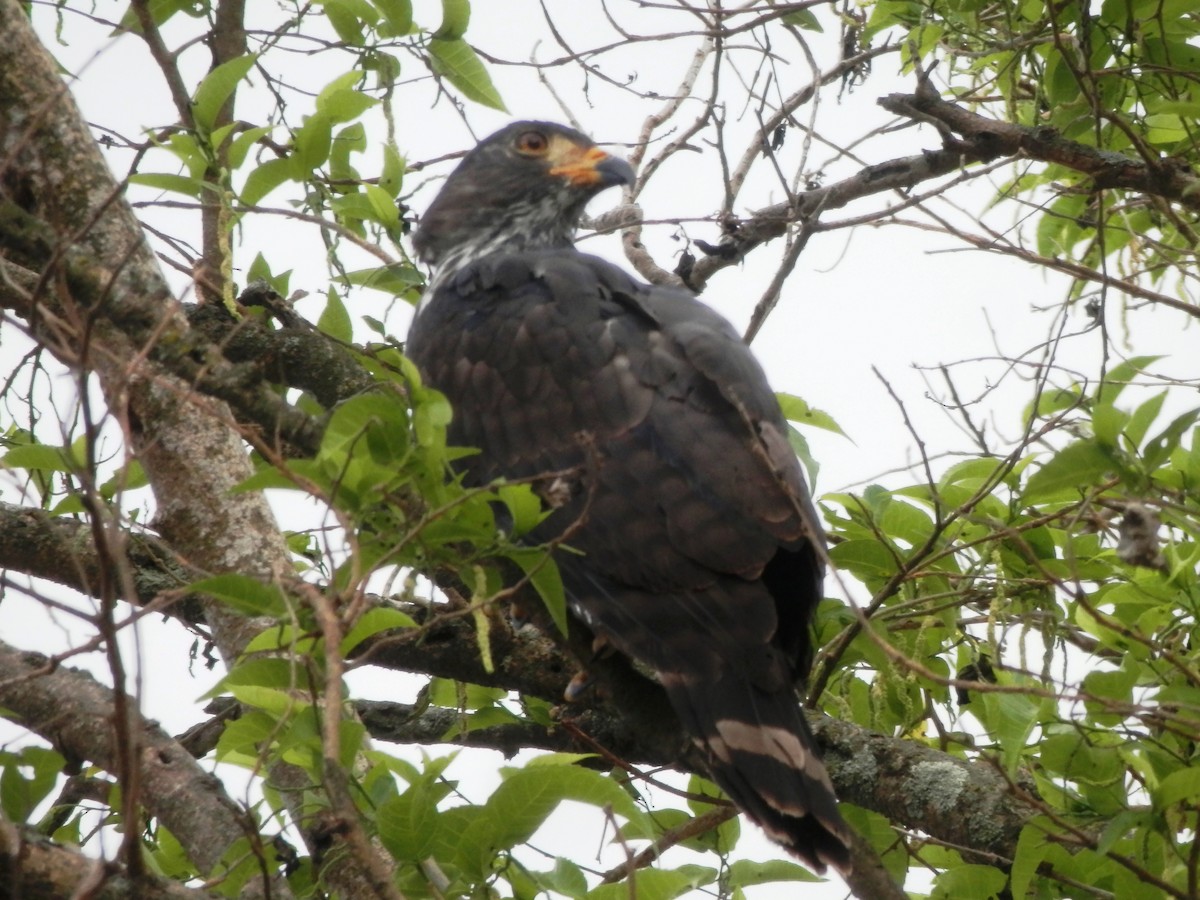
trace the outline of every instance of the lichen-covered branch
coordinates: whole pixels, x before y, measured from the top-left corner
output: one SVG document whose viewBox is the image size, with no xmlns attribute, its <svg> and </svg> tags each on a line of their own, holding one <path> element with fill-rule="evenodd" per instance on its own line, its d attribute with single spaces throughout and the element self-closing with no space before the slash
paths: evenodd
<svg viewBox="0 0 1200 900">
<path fill-rule="evenodd" d="M 893 738 L 826 716 L 813 715 L 809 718 L 839 797 L 949 844 L 973 849 L 991 864 L 1006 866 L 1013 856 L 1020 831 L 1036 811 L 1016 797 L 1008 781 L 985 760 L 969 762 L 915 742 Z M 492 629 L 493 672 L 483 669 L 470 619 L 448 616 L 440 619 L 416 640 L 399 633 L 377 643 L 366 655 L 368 661 L 394 668 L 520 691 L 557 703 L 577 666 L 552 640 L 526 629 L 515 632 Z M 610 762 L 678 767 L 702 773 L 705 766 L 691 752 L 663 691 L 615 657 L 588 665 L 600 686 L 578 703 L 563 707 L 562 727 L 574 740 L 571 750 L 608 753 Z M 413 719 L 411 708 L 372 703 L 363 718 L 381 738 L 392 740 L 431 736 L 451 726 L 442 713 L 427 711 Z M 488 728 L 462 738 L 473 746 L 487 745 L 503 752 L 510 748 L 516 731 Z M 551 732 L 539 738 L 523 730 L 521 736 L 532 745 L 562 750 L 563 735 Z M 620 697 L 619 708 L 609 697 Z"/>
<path fill-rule="evenodd" d="M 20 572 L 65 586 L 89 596 L 98 596 L 104 577 L 104 564 L 96 550 L 91 530 L 86 523 L 77 519 L 52 516 L 44 510 L 0 502 L 0 568 Z M 131 534 L 125 542 L 126 560 L 139 604 L 145 605 L 176 594 L 199 574 L 188 570 L 160 540 L 152 536 Z M 193 625 L 202 623 L 202 614 L 196 597 L 185 596 L 155 608 Z"/>
<path fill-rule="evenodd" d="M 274 330 L 250 316 L 235 322 L 222 307 L 207 304 L 188 308 L 187 314 L 193 328 L 221 351 L 222 355 L 231 362 L 248 367 L 258 380 L 301 389 L 309 392 L 327 409 L 377 383 L 355 357 L 339 344 L 314 328 L 298 322 Z M 317 423 L 312 423 L 312 429 L 319 434 Z"/>
<path fill-rule="evenodd" d="M 127 259 L 114 269 L 95 256 L 94 249 L 71 241 L 76 236 L 59 234 L 52 223 L 0 195 L 0 304 L 24 318 L 52 352 L 71 367 L 122 373 L 124 361 L 144 356 L 185 385 L 228 404 L 242 421 L 256 430 L 258 439 L 269 445 L 294 448 L 311 455 L 319 447 L 320 424 L 278 396 L 254 366 L 238 365 L 223 356 L 206 335 L 188 328 L 180 306 L 172 300 L 155 266 L 155 277 L 143 272 L 141 280 L 155 287 L 147 305 L 144 298 L 126 299 L 118 286 L 120 272 L 138 265 Z M 50 290 L 50 285 L 65 282 L 66 291 Z M 142 265 L 156 266 L 152 258 L 140 260 Z M 189 392 L 181 389 L 181 400 Z"/>
<path fill-rule="evenodd" d="M 11 711 L 22 724 L 46 739 L 69 760 L 88 761 L 113 772 L 116 752 L 113 730 L 113 692 L 84 672 L 58 665 L 39 653 L 25 652 L 0 642 L 0 705 Z M 143 804 L 176 837 L 202 873 L 213 873 L 226 852 L 243 836 L 257 839 L 257 828 L 226 794 L 220 782 L 202 768 L 177 742 L 154 723 L 143 720 L 136 739 Z"/>
<path fill-rule="evenodd" d="M 952 844 L 972 847 L 989 859 L 1011 860 L 1019 831 L 1034 812 L 1014 796 L 1006 780 L 985 762 L 967 762 L 914 742 L 890 738 L 829 717 L 813 716 L 810 720 L 841 798 Z M 555 642 L 533 629 L 512 630 L 496 624 L 491 637 L 495 669 L 489 673 L 481 663 L 472 621 L 413 606 L 405 611 L 430 622 L 418 632 L 397 631 L 372 644 L 357 662 L 505 688 L 558 703 L 577 665 Z M 610 704 L 604 690 L 581 703 L 563 706 L 561 724 L 549 730 L 528 723 L 475 730 L 449 740 L 457 745 L 492 748 L 509 756 L 522 748 L 600 752 L 635 765 L 669 766 L 686 763 L 686 744 L 660 690 L 633 672 L 620 675 L 631 686 L 619 696 L 637 696 L 637 703 Z M 13 565 L 24 553 L 33 564 L 42 559 L 45 568 L 30 573 L 54 576 L 50 565 L 56 553 L 76 554 L 78 571 L 87 574 L 94 554 L 86 545 L 87 530 L 75 522 L 51 519 L 42 512 L 0 506 L 0 565 Z M 372 735 L 380 740 L 425 744 L 445 741 L 460 718 L 454 711 L 383 702 L 361 702 L 357 709 Z M 163 566 L 161 545 L 149 538 L 130 545 L 136 581 L 150 589 L 167 578 L 174 587 L 181 572 Z M 207 753 L 216 732 L 190 750 Z M 72 586 L 86 591 L 90 584 L 84 577 Z"/>
<path fill-rule="evenodd" d="M 216 900 L 220 895 L 205 890 L 187 887 L 163 877 L 144 873 L 135 879 L 114 863 L 88 856 L 78 850 L 64 847 L 29 829 L 19 827 L 0 817 L 0 892 L 4 897 L 37 898 L 89 897 L 93 900 L 127 900 L 135 897 L 139 900 Z"/>
<path fill-rule="evenodd" d="M 142 231 L 60 77 L 58 67 L 35 35 L 18 0 L 0 0 L 0 161 L 0 198 L 15 227 L 0 232 L 25 242 L 13 249 L 0 239 L 0 248 L 19 254 L 17 264 L 37 272 L 36 305 L 29 303 L 35 330 L 53 318 L 55 352 L 76 369 L 96 373 L 111 413 L 149 478 L 157 503 L 156 524 L 165 543 L 192 566 L 207 572 L 237 572 L 271 582 L 292 572 L 288 547 L 262 494 L 236 490 L 253 472 L 234 418 L 225 404 L 197 392 L 194 384 L 216 372 L 230 375 L 206 384 L 206 390 L 235 402 L 251 415 L 280 410 L 280 401 L 264 411 L 271 390 L 259 377 L 240 382 L 233 366 L 192 335 L 179 304 L 174 301 Z M 205 618 L 225 659 L 235 659 L 263 626 L 215 602 L 205 602 Z M 331 854 L 323 876 L 346 898 L 373 895 L 352 854 Z M 301 771 L 279 764 L 270 773 L 280 790 L 295 798 L 314 787 Z M 222 14 L 240 14 L 240 3 L 222 3 Z M 136 796 L 137 784 L 121 784 L 125 797 Z M 314 448 L 317 431 L 299 445 Z M 323 835 L 321 849 L 329 851 L 329 835 Z M 149 794 L 151 781 L 140 781 Z"/>
</svg>

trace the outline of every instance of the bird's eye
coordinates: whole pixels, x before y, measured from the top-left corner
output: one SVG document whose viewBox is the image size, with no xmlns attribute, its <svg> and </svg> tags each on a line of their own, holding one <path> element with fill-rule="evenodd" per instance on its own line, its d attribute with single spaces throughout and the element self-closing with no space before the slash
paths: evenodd
<svg viewBox="0 0 1200 900">
<path fill-rule="evenodd" d="M 549 141 L 544 133 L 537 131 L 527 131 L 519 135 L 516 142 L 516 149 L 523 154 L 530 155 L 541 155 L 548 149 Z"/>
</svg>

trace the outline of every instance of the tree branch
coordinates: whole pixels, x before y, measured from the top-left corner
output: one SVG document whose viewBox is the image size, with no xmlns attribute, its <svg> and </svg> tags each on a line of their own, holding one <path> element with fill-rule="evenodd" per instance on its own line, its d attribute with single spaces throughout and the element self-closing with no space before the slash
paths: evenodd
<svg viewBox="0 0 1200 900">
<path fill-rule="evenodd" d="M 0 895 L 13 898 L 44 898 L 85 897 L 95 900 L 126 900 L 133 897 L 144 900 L 215 900 L 221 895 L 189 887 L 150 873 L 133 880 L 117 865 L 56 844 L 41 835 L 0 818 Z"/>
<path fill-rule="evenodd" d="M 882 107 L 899 116 L 933 124 L 948 138 L 950 133 L 959 135 L 961 140 L 950 139 L 948 143 L 971 161 L 986 161 L 1006 156 L 1022 156 L 1064 166 L 1092 178 L 1096 188 L 1120 188 L 1167 199 L 1194 211 L 1200 211 L 1200 180 L 1188 166 L 1168 157 L 1160 160 L 1137 159 L 1066 139 L 1054 128 L 1047 126 L 1031 127 L 992 119 L 967 110 L 957 104 L 942 99 L 927 77 L 921 76 L 914 94 L 892 94 L 877 101 Z"/>
<path fill-rule="evenodd" d="M 50 741 L 69 761 L 89 760 L 112 773 L 116 763 L 116 748 L 113 730 L 113 692 L 82 671 L 58 666 L 41 654 L 22 651 L 0 642 L 0 705 L 12 711 L 26 727 Z M 170 736 L 152 722 L 142 721 L 136 737 L 143 801 L 151 815 L 159 819 L 183 847 L 203 874 L 214 873 L 227 851 L 243 836 L 257 840 L 257 829 L 226 794 L 219 781 L 207 772 Z M 269 872 L 275 863 L 262 857 L 263 872 Z M 127 821 L 126 828 L 137 828 L 139 824 Z"/>
<path fill-rule="evenodd" d="M 1121 188 L 1163 198 L 1200 212 L 1200 177 L 1171 159 L 1144 161 L 1065 139 L 1053 128 L 1024 126 L 987 118 L 942 99 L 924 76 L 914 94 L 892 94 L 877 101 L 893 114 L 935 125 L 945 138 L 942 148 L 873 165 L 840 182 L 796 194 L 795 203 L 778 203 L 757 211 L 747 219 L 730 222 L 732 251 L 697 260 L 685 283 L 679 275 L 665 273 L 653 262 L 638 241 L 628 239 L 636 232 L 627 230 L 627 255 L 643 275 L 658 283 L 670 283 L 700 292 L 717 272 L 740 263 L 751 250 L 784 234 L 791 223 L 808 220 L 815 231 L 820 229 L 812 221 L 827 211 L 846 206 L 851 201 L 886 191 L 911 189 L 921 182 L 946 175 L 971 162 L 984 162 L 1007 156 L 1022 156 L 1062 165 L 1090 177 L 1097 188 Z"/>
<path fill-rule="evenodd" d="M 140 227 L 61 80 L 56 65 L 34 33 L 18 0 L 0 0 L 0 198 L 20 226 L 35 220 L 41 228 L 18 231 L 45 260 L 39 279 L 38 305 L 29 307 L 40 317 L 43 311 L 55 317 L 60 339 L 56 348 L 71 366 L 98 374 L 110 411 L 149 477 L 158 506 L 156 522 L 165 541 L 191 564 L 210 572 L 238 572 L 268 581 L 281 580 L 293 571 L 287 546 L 262 493 L 236 490 L 253 472 L 227 406 L 197 394 L 191 385 L 200 382 L 253 412 L 278 412 L 286 422 L 303 415 L 268 397 L 269 388 L 256 378 L 243 396 L 233 366 L 192 337 L 179 305 L 174 302 Z M 235 659 L 263 626 L 214 601 L 204 602 L 205 617 L 224 658 Z M 345 897 L 371 896 L 370 881 L 351 854 L 328 852 L 323 877 Z M 311 824 L 298 810 L 305 792 L 317 788 L 301 770 L 281 763 L 271 768 L 271 777 L 283 796 L 296 799 L 295 815 L 302 828 Z M 319 835 L 305 831 L 317 852 L 330 851 L 337 834 Z M 320 430 L 299 424 L 303 447 L 314 448 Z M 229 375 L 229 381 L 204 382 L 213 371 Z M 153 791 L 153 772 L 143 779 L 147 795 Z M 223 6 L 232 14 L 240 7 L 232 0 Z M 199 346 L 199 358 L 187 355 Z"/>
<path fill-rule="evenodd" d="M 259 437 L 267 443 L 311 455 L 319 446 L 321 427 L 315 420 L 286 402 L 264 382 L 255 366 L 238 365 L 222 356 L 204 335 L 190 329 L 162 283 L 147 297 L 129 298 L 116 286 L 122 272 L 105 267 L 86 247 L 60 243 L 51 226 L 16 204 L 0 200 L 0 247 L 7 259 L 0 259 L 0 304 L 22 316 L 63 362 L 77 369 L 86 357 L 98 370 L 117 369 L 124 377 L 123 365 L 144 355 L 181 381 L 235 409 L 239 420 L 257 426 Z M 67 290 L 59 294 L 48 287 L 62 280 Z"/>
<path fill-rule="evenodd" d="M 910 741 L 890 738 L 835 719 L 814 715 L 809 717 L 839 796 L 948 843 L 976 848 L 989 862 L 1012 859 L 1021 827 L 1035 813 L 1013 795 L 1008 782 L 985 761 L 970 763 Z M 610 758 L 641 765 L 672 766 L 688 763 L 686 741 L 660 689 L 629 670 L 618 676 L 628 687 L 608 690 L 624 700 L 618 705 L 592 693 L 581 703 L 565 706 L 560 726 L 549 729 L 529 723 L 484 728 L 448 737 L 461 718 L 457 711 L 384 702 L 359 702 L 358 711 L 374 738 L 401 743 L 444 743 L 493 749 L 510 756 L 523 747 L 576 752 L 606 751 Z M 413 604 L 404 610 L 427 625 L 416 631 L 399 631 L 370 644 L 355 664 L 370 664 L 513 690 L 558 703 L 578 665 L 555 642 L 533 629 L 514 630 L 495 624 L 491 636 L 495 670 L 487 672 L 480 661 L 472 622 Z M 87 571 L 95 564 L 84 525 L 7 505 L 0 507 L 0 565 L 31 561 L 22 570 L 53 577 L 52 563 L 57 554 L 70 554 L 80 579 L 69 586 L 88 591 Z M 164 581 L 177 589 L 182 572 L 164 564 L 162 547 L 150 537 L 129 544 L 135 579 L 151 599 Z M 213 746 L 219 730 L 188 749 L 203 756 Z M 703 773 L 703 763 L 691 758 L 689 769 Z"/>
<path fill-rule="evenodd" d="M 797 194 L 795 205 L 786 202 L 772 205 L 756 211 L 750 218 L 727 223 L 733 251 L 704 257 L 696 262 L 686 281 L 678 275 L 673 274 L 658 278 L 658 283 L 667 283 L 701 292 L 714 275 L 723 269 L 740 264 L 747 254 L 759 246 L 786 233 L 788 226 L 797 221 L 814 220 L 826 211 L 842 207 L 857 199 L 887 191 L 909 189 L 922 182 L 954 172 L 963 162 L 963 155 L 955 150 L 937 150 L 865 167 L 856 174 L 839 182 Z M 645 252 L 639 245 L 635 250 Z M 636 253 L 630 258 L 636 261 Z"/>
<path fill-rule="evenodd" d="M 305 323 L 299 322 L 274 330 L 250 315 L 234 322 L 222 306 L 205 304 L 186 308 L 191 326 L 220 350 L 225 358 L 236 364 L 252 367 L 255 378 L 308 391 L 327 409 L 375 385 L 376 381 L 348 351 L 331 338 Z M 235 408 L 240 418 L 242 410 Z"/>
<path fill-rule="evenodd" d="M 52 516 L 47 511 L 0 502 L 0 568 L 18 571 L 65 586 L 91 597 L 98 597 L 104 576 L 104 563 L 95 549 L 89 524 L 80 520 Z M 138 603 L 147 605 L 179 591 L 201 575 L 185 567 L 167 546 L 153 536 L 130 534 L 125 542 L 127 564 L 132 577 Z M 198 598 L 189 595 L 157 608 L 195 626 L 204 622 Z"/>
<path fill-rule="evenodd" d="M 977 849 L 980 859 L 1003 867 L 1011 861 L 1021 829 L 1037 811 L 1015 796 L 1009 783 L 987 760 L 969 762 L 914 742 L 885 736 L 837 719 L 810 713 L 808 717 L 839 797 L 950 844 Z M 491 634 L 494 671 L 487 672 L 480 661 L 471 620 L 446 615 L 416 639 L 402 632 L 378 643 L 365 656 L 372 663 L 473 683 L 508 688 L 558 703 L 577 665 L 553 641 L 528 629 L 514 632 L 494 626 Z M 589 673 L 598 677 L 603 688 L 589 692 L 580 702 L 564 708 L 563 725 L 578 733 L 578 740 L 567 747 L 576 751 L 606 750 L 611 761 L 677 767 L 704 774 L 704 764 L 690 749 L 663 691 L 615 656 L 589 664 Z M 441 711 L 427 711 L 413 720 L 411 707 L 372 703 L 364 719 L 381 730 L 378 736 L 387 740 L 446 735 L 449 724 Z M 538 738 L 529 728 L 485 729 L 462 736 L 461 742 L 507 752 L 516 736 L 532 745 L 562 750 L 563 737 L 552 731 Z"/>
</svg>

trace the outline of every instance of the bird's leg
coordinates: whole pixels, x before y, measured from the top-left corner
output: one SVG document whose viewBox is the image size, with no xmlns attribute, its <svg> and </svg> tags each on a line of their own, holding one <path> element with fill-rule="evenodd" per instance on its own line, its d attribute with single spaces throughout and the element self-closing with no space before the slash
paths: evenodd
<svg viewBox="0 0 1200 900">
<path fill-rule="evenodd" d="M 532 617 L 526 605 L 519 596 L 513 598 L 509 605 L 509 616 L 513 629 L 518 631 L 526 625 L 531 623 Z"/>
<path fill-rule="evenodd" d="M 577 702 L 596 681 L 595 677 L 585 669 L 581 669 L 571 680 L 564 692 L 564 698 L 569 702 Z M 610 656 L 616 651 L 605 635 L 596 634 L 591 645 L 592 661 L 599 660 Z"/>
<path fill-rule="evenodd" d="M 593 676 L 586 670 L 580 670 L 573 677 L 564 691 L 564 699 L 570 703 L 578 702 L 593 684 L 595 680 Z"/>
</svg>

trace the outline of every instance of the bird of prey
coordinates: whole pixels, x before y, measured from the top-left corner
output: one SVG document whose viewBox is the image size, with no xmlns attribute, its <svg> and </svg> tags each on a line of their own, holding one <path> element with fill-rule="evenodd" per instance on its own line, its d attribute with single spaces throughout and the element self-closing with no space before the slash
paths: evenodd
<svg viewBox="0 0 1200 900">
<path fill-rule="evenodd" d="M 849 831 L 799 705 L 797 690 L 812 661 L 811 616 L 822 595 L 824 540 L 779 407 L 759 364 L 731 325 L 685 290 L 644 284 L 611 263 L 576 250 L 572 239 L 587 201 L 607 187 L 633 182 L 633 169 L 575 130 L 545 122 L 517 122 L 488 137 L 466 155 L 422 218 L 413 244 L 434 272 L 408 337 L 407 350 L 429 384 L 446 395 L 455 411 L 448 440 L 481 451 L 463 460 L 469 485 L 564 472 L 544 494 L 553 510 L 532 536 L 546 542 L 567 533 L 556 555 L 573 619 L 654 674 L 718 784 L 766 833 L 816 870 L 849 870 Z"/>
</svg>

